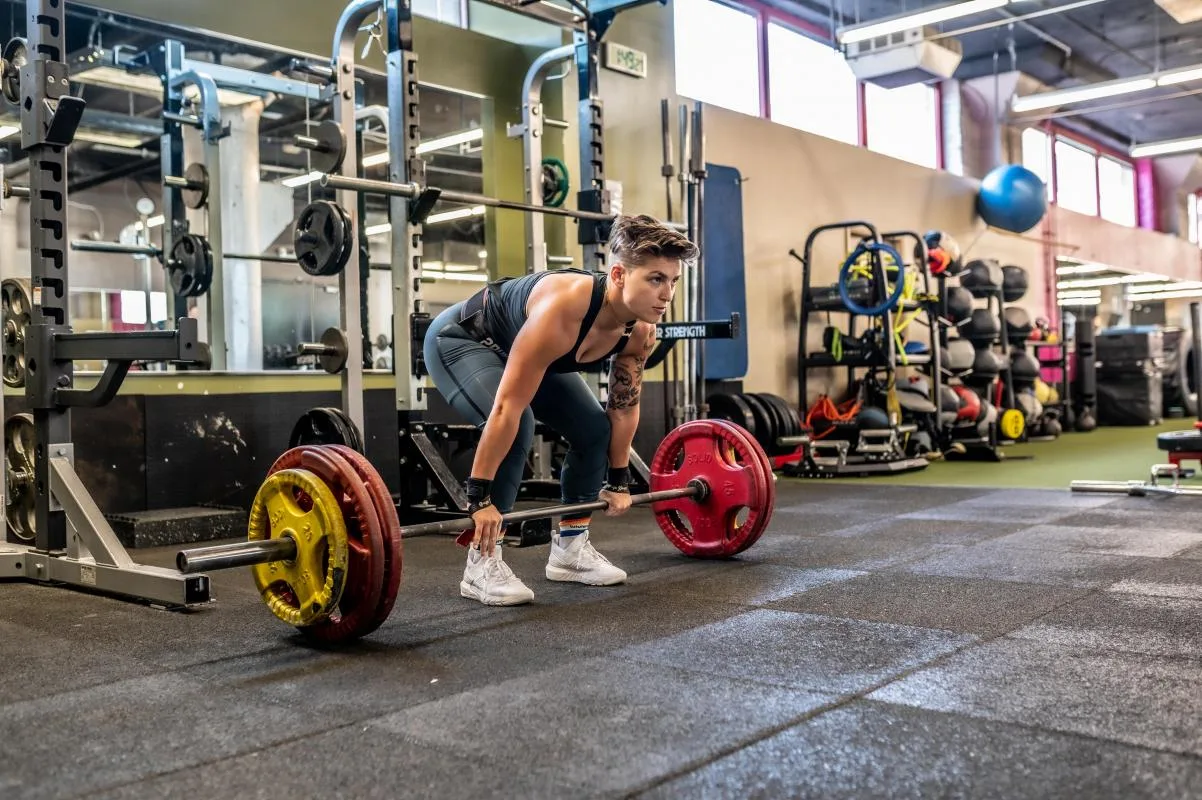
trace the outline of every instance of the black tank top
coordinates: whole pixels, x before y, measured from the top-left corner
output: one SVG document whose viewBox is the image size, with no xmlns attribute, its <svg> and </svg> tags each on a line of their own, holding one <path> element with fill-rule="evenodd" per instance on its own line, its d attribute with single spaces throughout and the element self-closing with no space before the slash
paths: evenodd
<svg viewBox="0 0 1202 800">
<path fill-rule="evenodd" d="M 597 371 L 609 358 L 625 349 L 636 322 L 629 322 L 614 348 L 597 360 L 583 363 L 575 360 L 579 349 L 600 311 L 603 303 L 607 277 L 605 273 L 593 273 L 578 269 L 557 269 L 533 273 L 515 278 L 507 278 L 492 282 L 488 289 L 489 295 L 485 310 L 485 322 L 488 330 L 498 345 L 507 352 L 511 350 L 516 336 L 527 319 L 526 308 L 529 297 L 538 281 L 549 275 L 568 273 L 590 276 L 593 280 L 590 304 L 577 337 L 570 351 L 554 361 L 548 368 L 548 372 L 563 373 Z"/>
</svg>

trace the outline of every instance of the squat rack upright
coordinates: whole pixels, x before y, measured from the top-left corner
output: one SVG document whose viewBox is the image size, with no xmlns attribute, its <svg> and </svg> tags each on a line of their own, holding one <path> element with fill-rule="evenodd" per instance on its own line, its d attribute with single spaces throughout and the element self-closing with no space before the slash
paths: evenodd
<svg viewBox="0 0 1202 800">
<path fill-rule="evenodd" d="M 197 321 L 182 317 L 174 330 L 160 331 L 73 333 L 70 328 L 67 175 L 67 153 L 84 111 L 84 100 L 70 94 L 69 70 L 65 60 L 65 3 L 60 0 L 26 0 L 27 62 L 22 66 L 0 64 L 6 83 L 19 76 L 21 143 L 29 158 L 31 317 L 24 336 L 25 392 L 32 415 L 33 453 L 22 452 L 22 463 L 9 466 L 8 485 L 19 480 L 34 506 L 34 542 L 29 545 L 0 544 L 0 576 L 67 585 L 144 600 L 169 607 L 182 607 L 210 601 L 209 577 L 137 564 L 124 548 L 75 471 L 71 424 L 72 407 L 98 407 L 112 401 L 133 360 L 192 361 L 197 351 Z M 90 389 L 76 388 L 73 361 L 102 359 L 108 363 L 98 382 Z"/>
</svg>

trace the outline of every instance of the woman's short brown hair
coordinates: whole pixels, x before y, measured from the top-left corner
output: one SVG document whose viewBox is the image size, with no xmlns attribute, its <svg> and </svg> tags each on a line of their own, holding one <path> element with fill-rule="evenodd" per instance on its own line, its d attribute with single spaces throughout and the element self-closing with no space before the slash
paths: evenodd
<svg viewBox="0 0 1202 800">
<path fill-rule="evenodd" d="M 609 249 L 614 261 L 631 266 L 641 266 L 651 259 L 664 258 L 688 262 L 696 259 L 699 253 L 696 245 L 681 233 L 648 215 L 623 215 L 615 220 L 610 232 Z"/>
</svg>

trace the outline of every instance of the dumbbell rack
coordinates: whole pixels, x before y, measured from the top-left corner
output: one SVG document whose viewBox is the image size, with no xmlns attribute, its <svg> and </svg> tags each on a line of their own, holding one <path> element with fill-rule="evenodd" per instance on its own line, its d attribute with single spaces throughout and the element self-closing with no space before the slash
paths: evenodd
<svg viewBox="0 0 1202 800">
<path fill-rule="evenodd" d="M 132 362 L 141 360 L 188 361 L 197 350 L 197 322 L 183 317 L 172 331 L 103 332 L 75 333 L 70 329 L 67 169 L 67 152 L 83 114 L 85 101 L 70 94 L 70 77 L 65 60 L 65 4 L 58 0 L 26 0 L 28 62 L 17 71 L 11 64 L 0 65 L 7 85 L 19 73 L 21 143 L 31 161 L 29 173 L 31 314 L 23 335 L 23 353 L 5 336 L 5 358 L 21 359 L 30 424 L 13 442 L 32 442 L 32 451 L 13 445 L 16 462 L 5 464 L 4 488 L 7 507 L 16 500 L 30 505 L 33 513 L 33 544 L 0 544 L 0 576 L 63 585 L 127 597 L 177 609 L 210 601 L 209 577 L 138 564 L 129 555 L 75 471 L 70 409 L 106 405 L 116 394 Z M 105 372 L 91 389 L 77 388 L 72 362 L 80 360 L 106 360 Z"/>
<path fill-rule="evenodd" d="M 814 229 L 808 234 L 801 257 L 790 251 L 802 264 L 802 301 L 800 305 L 797 367 L 799 387 L 798 404 L 803 414 L 808 407 L 808 370 L 817 368 L 846 367 L 848 386 L 855 385 L 858 370 L 884 370 L 887 385 L 894 386 L 899 360 L 893 334 L 895 308 L 886 308 L 880 317 L 883 332 L 884 348 L 880 358 L 840 359 L 827 352 L 810 352 L 808 338 L 810 318 L 813 314 L 837 312 L 848 315 L 848 337 L 855 337 L 860 315 L 848 309 L 837 296 L 828 301 L 816 299 L 812 279 L 814 241 L 823 233 L 840 230 L 850 234 L 858 230 L 867 232 L 863 239 L 874 242 L 911 238 L 916 240 L 924 293 L 930 295 L 930 277 L 926 265 L 926 243 L 920 235 L 909 231 L 880 234 L 870 222 L 855 220 L 827 224 Z M 785 474 L 801 477 L 861 476 L 912 471 L 926 468 L 929 463 L 925 458 L 907 457 L 904 444 L 907 436 L 915 432 L 917 428 L 894 418 L 886 429 L 857 431 L 856 444 L 817 440 L 810 433 L 778 440 L 781 445 L 797 446 L 795 452 L 778 462 Z M 939 337 L 932 332 L 930 353 L 909 355 L 907 367 L 939 363 L 940 347 Z M 873 295 L 868 302 L 879 304 L 885 300 L 887 282 L 882 274 L 872 283 Z M 925 318 L 924 322 L 933 332 L 937 327 L 931 303 L 920 302 Z M 937 404 L 941 384 L 937 369 L 932 371 L 932 398 Z"/>
</svg>

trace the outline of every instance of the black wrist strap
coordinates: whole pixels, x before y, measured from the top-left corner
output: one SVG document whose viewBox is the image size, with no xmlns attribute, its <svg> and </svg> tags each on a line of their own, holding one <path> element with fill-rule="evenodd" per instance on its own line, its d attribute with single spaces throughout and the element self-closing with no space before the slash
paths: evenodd
<svg viewBox="0 0 1202 800">
<path fill-rule="evenodd" d="M 482 508 L 493 505 L 490 497 L 491 485 L 491 480 L 469 477 L 465 483 L 466 492 L 468 500 L 468 512 L 470 516 Z"/>
<path fill-rule="evenodd" d="M 614 468 L 609 468 L 606 480 L 602 487 L 604 491 L 622 493 L 629 493 L 629 467 L 622 467 Z"/>
</svg>

